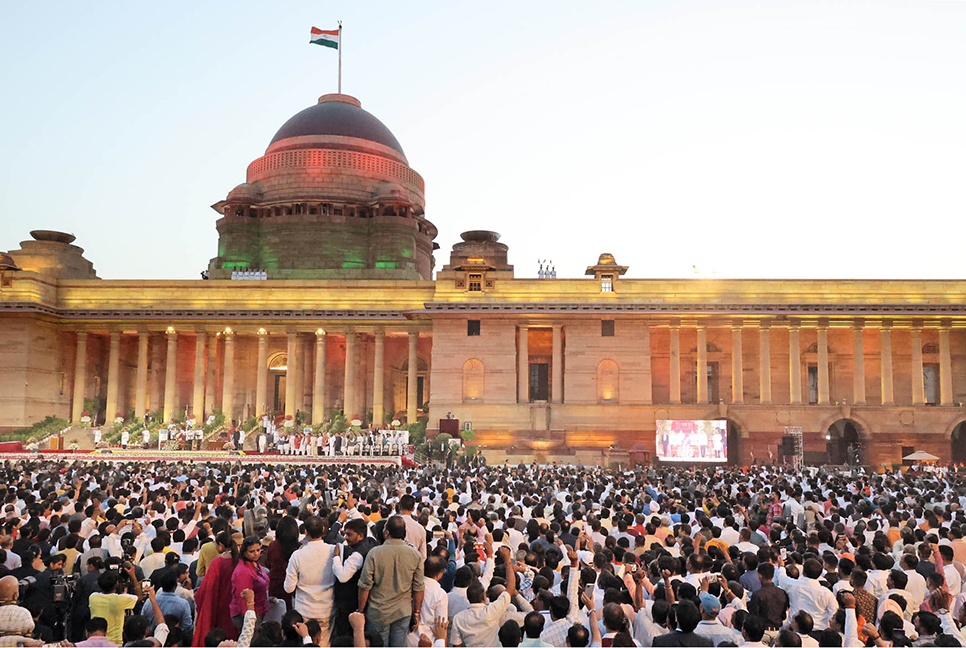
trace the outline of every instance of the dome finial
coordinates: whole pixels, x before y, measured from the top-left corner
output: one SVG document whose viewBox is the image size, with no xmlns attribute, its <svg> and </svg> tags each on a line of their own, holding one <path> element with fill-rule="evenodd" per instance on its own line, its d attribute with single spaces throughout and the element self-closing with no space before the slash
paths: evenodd
<svg viewBox="0 0 966 648">
<path fill-rule="evenodd" d="M 349 95 L 338 93 L 331 93 L 320 96 L 318 102 L 319 104 L 333 102 L 347 103 L 356 107 L 361 108 L 361 101 L 356 98 Z"/>
</svg>

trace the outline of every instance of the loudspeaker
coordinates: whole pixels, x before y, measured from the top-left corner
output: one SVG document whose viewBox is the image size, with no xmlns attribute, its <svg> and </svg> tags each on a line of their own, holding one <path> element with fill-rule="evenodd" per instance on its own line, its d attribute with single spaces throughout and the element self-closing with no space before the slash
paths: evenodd
<svg viewBox="0 0 966 648">
<path fill-rule="evenodd" d="M 790 435 L 786 435 L 782 437 L 782 441 L 780 453 L 785 456 L 791 456 L 795 455 L 795 437 Z"/>
</svg>

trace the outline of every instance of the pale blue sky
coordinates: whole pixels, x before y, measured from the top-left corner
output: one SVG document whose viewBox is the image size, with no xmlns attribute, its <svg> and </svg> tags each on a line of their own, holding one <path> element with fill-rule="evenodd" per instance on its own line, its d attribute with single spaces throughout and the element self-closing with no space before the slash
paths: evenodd
<svg viewBox="0 0 966 648">
<path fill-rule="evenodd" d="M 437 268 L 462 230 L 499 230 L 519 276 L 535 276 L 537 258 L 554 258 L 560 276 L 579 276 L 607 250 L 636 277 L 695 276 L 692 268 L 721 277 L 966 278 L 966 206 L 966 2 L 958 0 L 837 2 L 711 1 L 415 3 L 311 2 L 5 2 L 0 54 L 0 124 L 4 154 L 0 159 L 0 249 L 15 249 L 32 228 L 72 231 L 103 278 L 196 278 L 217 250 L 214 204 L 239 182 L 285 120 L 336 87 L 336 53 L 307 43 L 310 26 L 328 29 L 344 20 L 343 87 L 392 130 L 427 185 L 427 217 L 439 227 Z"/>
</svg>

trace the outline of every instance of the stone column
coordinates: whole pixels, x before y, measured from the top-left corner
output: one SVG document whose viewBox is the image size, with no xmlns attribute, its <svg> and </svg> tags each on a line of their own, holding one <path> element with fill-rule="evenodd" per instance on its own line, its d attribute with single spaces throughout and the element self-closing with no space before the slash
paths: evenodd
<svg viewBox="0 0 966 648">
<path fill-rule="evenodd" d="M 863 321 L 855 321 L 853 331 L 853 400 L 854 404 L 865 404 L 866 400 L 866 394 L 864 364 Z"/>
<path fill-rule="evenodd" d="M 921 327 L 914 327 L 911 331 L 911 369 L 912 405 L 922 405 L 925 403 L 922 346 Z"/>
<path fill-rule="evenodd" d="M 800 328 L 796 322 L 789 327 L 789 378 L 790 400 L 790 404 L 802 404 L 801 365 Z"/>
<path fill-rule="evenodd" d="M 707 350 L 706 329 L 702 324 L 697 327 L 697 366 L 696 368 L 697 404 L 708 404 L 707 357 Z"/>
<path fill-rule="evenodd" d="M 883 323 L 881 330 L 881 354 L 880 358 L 881 370 L 881 402 L 883 405 L 894 404 L 893 375 L 892 359 L 891 324 Z"/>
<path fill-rule="evenodd" d="M 732 336 L 732 403 L 738 404 L 743 403 L 743 384 L 742 329 L 740 323 L 734 323 L 731 330 Z"/>
<path fill-rule="evenodd" d="M 382 329 L 377 329 L 374 334 L 374 364 L 373 387 L 373 419 L 371 423 L 382 429 L 384 422 L 384 378 L 385 368 L 384 364 L 385 348 L 385 333 Z"/>
<path fill-rule="evenodd" d="M 529 362 L 528 339 L 528 326 L 518 326 L 518 368 L 517 372 L 518 378 L 518 403 L 529 403 Z"/>
<path fill-rule="evenodd" d="M 642 391 L 643 402 L 649 404 L 653 402 L 653 388 L 651 355 L 650 342 L 650 326 L 645 323 L 642 328 L 640 342 L 641 347 Z"/>
<path fill-rule="evenodd" d="M 135 419 L 142 419 L 147 409 L 147 391 L 149 355 L 149 340 L 150 336 L 148 332 L 142 330 L 138 332 L 138 351 L 136 373 L 135 402 Z"/>
<path fill-rule="evenodd" d="M 417 348 L 418 340 L 418 332 L 409 332 L 408 343 L 408 381 L 407 404 L 407 423 L 412 423 L 417 421 L 418 395 L 417 386 L 418 374 L 417 376 L 418 360 Z"/>
<path fill-rule="evenodd" d="M 681 404 L 681 398 L 680 356 L 680 339 L 679 335 L 680 327 L 676 324 L 672 324 L 670 328 L 670 342 L 669 357 L 670 361 L 669 376 L 670 402 L 673 404 Z"/>
<path fill-rule="evenodd" d="M 762 323 L 759 330 L 760 346 L 759 350 L 760 374 L 760 403 L 764 404 L 771 403 L 772 399 L 771 388 L 770 344 L 769 335 L 769 330 L 766 324 Z"/>
<path fill-rule="evenodd" d="M 223 335 L 224 339 L 223 376 L 222 407 L 222 411 L 226 418 L 229 422 L 233 420 L 234 375 L 234 335 L 230 328 L 227 327 Z"/>
<path fill-rule="evenodd" d="M 77 336 L 73 390 L 72 409 L 71 421 L 75 424 L 79 424 L 84 410 L 83 403 L 86 389 L 87 357 L 87 341 L 88 333 L 85 331 L 78 331 Z"/>
<path fill-rule="evenodd" d="M 165 375 L 162 422 L 166 424 L 170 422 L 174 413 L 176 390 L 177 336 L 177 332 L 169 328 L 167 335 L 167 351 L 165 367 Z"/>
<path fill-rule="evenodd" d="M 299 348 L 298 332 L 289 332 L 287 338 L 286 388 L 285 403 L 285 417 L 291 416 L 294 418 L 296 412 L 298 399 L 298 381 L 297 377 Z"/>
<path fill-rule="evenodd" d="M 108 378 L 105 410 L 105 422 L 109 424 L 114 420 L 115 416 L 118 412 L 118 390 L 120 363 L 120 347 L 121 335 L 119 331 L 111 331 L 109 341 Z"/>
<path fill-rule="evenodd" d="M 828 328 L 826 324 L 821 324 L 817 330 L 818 364 L 817 370 L 818 378 L 818 404 L 823 405 L 829 404 L 830 400 L 828 347 Z"/>
<path fill-rule="evenodd" d="M 204 422 L 205 400 L 205 369 L 206 335 L 205 331 L 197 331 L 195 338 L 195 354 L 194 379 L 191 410 L 197 421 Z"/>
<path fill-rule="evenodd" d="M 208 352 L 205 400 L 205 412 L 201 413 L 202 419 L 207 420 L 208 415 L 212 414 L 217 411 L 216 394 L 217 362 L 218 336 L 213 336 L 208 339 Z"/>
<path fill-rule="evenodd" d="M 318 425 L 324 421 L 325 413 L 324 409 L 326 350 L 326 332 L 320 328 L 316 333 L 315 358 L 315 369 L 313 390 L 312 411 L 312 425 Z"/>
<path fill-rule="evenodd" d="M 551 403 L 563 403 L 563 377 L 562 354 L 562 325 L 554 324 L 552 327 L 552 362 Z"/>
<path fill-rule="evenodd" d="M 258 346 L 257 351 L 256 382 L 255 407 L 255 416 L 259 419 L 268 412 L 267 403 L 268 373 L 267 361 L 268 355 L 268 333 L 263 329 L 259 329 L 257 333 Z"/>
<path fill-rule="evenodd" d="M 940 345 L 940 404 L 944 406 L 948 406 L 953 404 L 953 391 L 951 361 L 950 326 L 945 324 L 941 328 L 939 333 Z"/>
<path fill-rule="evenodd" d="M 345 352 L 346 356 L 344 378 L 344 389 L 343 408 L 346 419 L 351 421 L 355 414 L 353 410 L 355 406 L 355 383 L 356 355 L 355 351 L 356 335 L 353 331 L 345 333 Z"/>
</svg>

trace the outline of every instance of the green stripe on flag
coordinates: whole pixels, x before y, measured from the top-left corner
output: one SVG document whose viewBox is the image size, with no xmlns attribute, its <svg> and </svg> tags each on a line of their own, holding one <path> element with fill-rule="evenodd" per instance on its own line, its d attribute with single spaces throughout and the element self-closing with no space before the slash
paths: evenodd
<svg viewBox="0 0 966 648">
<path fill-rule="evenodd" d="M 338 41 L 333 41 L 322 39 L 312 40 L 311 39 L 310 44 L 315 44 L 331 48 L 338 49 Z"/>
</svg>

